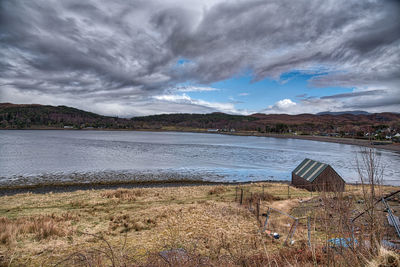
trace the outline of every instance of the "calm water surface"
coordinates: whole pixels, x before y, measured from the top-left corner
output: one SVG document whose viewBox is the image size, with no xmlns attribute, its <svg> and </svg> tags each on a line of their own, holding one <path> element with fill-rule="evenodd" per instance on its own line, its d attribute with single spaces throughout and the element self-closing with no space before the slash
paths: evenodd
<svg viewBox="0 0 400 267">
<path fill-rule="evenodd" d="M 219 181 L 289 180 L 292 170 L 306 157 L 328 163 L 348 182 L 354 182 L 359 180 L 356 168 L 356 154 L 360 152 L 360 147 L 348 145 L 304 140 L 191 133 L 163 132 L 105 131 L 36 131 L 24 130 L 9 131 L 1 130 L 0 135 L 0 186 L 62 182 L 87 182 L 116 180 L 120 181 L 133 180 L 197 179 Z M 382 150 L 378 150 L 380 160 L 384 167 L 385 184 L 400 185 L 400 153 Z"/>
</svg>

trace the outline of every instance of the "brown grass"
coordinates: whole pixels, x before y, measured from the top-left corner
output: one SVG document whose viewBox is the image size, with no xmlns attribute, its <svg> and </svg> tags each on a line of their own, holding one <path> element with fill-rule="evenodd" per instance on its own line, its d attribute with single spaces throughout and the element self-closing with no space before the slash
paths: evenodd
<svg viewBox="0 0 400 267">
<path fill-rule="evenodd" d="M 81 191 L 62 193 L 34 194 L 24 194 L 0 197 L 0 264 L 15 266 L 47 266 L 63 261 L 59 266 L 88 266 L 88 262 L 93 266 L 112 266 L 110 246 L 114 255 L 115 266 L 157 266 L 168 266 L 158 252 L 167 250 L 184 249 L 188 255 L 188 261 L 177 265 L 188 266 L 206 265 L 223 266 L 262 266 L 267 262 L 273 266 L 304 266 L 324 263 L 328 259 L 321 249 L 323 242 L 311 249 L 304 247 L 306 236 L 305 222 L 298 226 L 293 247 L 282 248 L 282 240 L 276 241 L 260 233 L 260 225 L 253 212 L 235 202 L 236 194 L 236 186 L 199 186 Z M 310 192 L 300 189 L 289 187 L 291 199 L 288 199 L 288 185 L 276 183 L 242 185 L 247 199 L 253 194 L 253 208 L 257 198 L 261 199 L 261 213 L 265 213 L 268 206 L 290 213 L 297 210 L 301 199 L 305 200 L 310 198 Z M 312 235 L 314 242 L 322 242 L 324 237 L 322 227 L 316 227 Z M 287 227 L 287 221 L 278 217 L 270 217 L 278 232 L 280 227 Z M 297 216 L 303 216 L 301 211 Z"/>
<path fill-rule="evenodd" d="M 41 215 L 33 217 L 23 217 L 13 220 L 4 217 L 0 217 L 0 243 L 7 245 L 14 243 L 19 236 L 33 234 L 35 240 L 40 240 L 49 238 L 54 236 L 59 237 L 66 236 L 71 230 L 65 222 L 72 219 L 71 214 L 64 214 L 60 216 L 52 215 Z"/>
<path fill-rule="evenodd" d="M 221 186 L 216 186 L 209 190 L 209 195 L 220 195 L 222 193 L 226 192 L 227 190 L 225 187 Z"/>
<path fill-rule="evenodd" d="M 266 192 L 262 193 L 254 193 L 247 197 L 245 201 L 246 202 L 248 202 L 257 203 L 259 200 L 269 202 L 281 200 L 282 199 L 278 196 L 275 196 Z"/>
<path fill-rule="evenodd" d="M 124 189 L 120 188 L 120 189 L 113 190 L 109 190 L 101 193 L 101 196 L 105 198 L 115 198 L 123 200 L 132 201 L 134 201 L 138 199 L 136 198 L 144 195 L 144 194 L 143 190 L 139 189 Z"/>
<path fill-rule="evenodd" d="M 381 248 L 378 257 L 375 258 L 368 262 L 367 266 L 370 267 L 395 267 L 400 266 L 400 256 L 399 254 L 392 251 L 387 250 L 383 248 Z"/>
</svg>

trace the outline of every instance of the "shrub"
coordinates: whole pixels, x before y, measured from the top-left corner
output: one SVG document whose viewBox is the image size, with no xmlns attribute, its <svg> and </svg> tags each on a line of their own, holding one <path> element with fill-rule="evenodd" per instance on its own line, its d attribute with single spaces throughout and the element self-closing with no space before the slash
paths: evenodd
<svg viewBox="0 0 400 267">
<path fill-rule="evenodd" d="M 123 189 L 119 188 L 121 189 L 111 190 L 112 191 L 109 190 L 101 193 L 101 196 L 105 198 L 115 198 L 123 200 L 134 201 L 135 201 L 137 197 L 143 196 L 144 192 L 142 190 L 138 189 Z"/>
<path fill-rule="evenodd" d="M 217 186 L 215 187 L 214 187 L 210 190 L 209 190 L 208 194 L 211 195 L 218 195 L 222 193 L 226 192 L 226 187 L 221 186 Z"/>
<path fill-rule="evenodd" d="M 64 214 L 60 216 L 50 215 L 44 215 L 33 217 L 23 217 L 13 220 L 3 217 L 0 218 L 0 244 L 9 244 L 13 243 L 16 239 L 18 235 L 29 234 L 34 234 L 35 239 L 38 240 L 46 239 L 55 236 L 61 237 L 65 236 L 69 233 L 71 229 L 67 227 L 64 222 L 68 220 L 72 220 L 74 218 L 69 214 Z"/>
</svg>

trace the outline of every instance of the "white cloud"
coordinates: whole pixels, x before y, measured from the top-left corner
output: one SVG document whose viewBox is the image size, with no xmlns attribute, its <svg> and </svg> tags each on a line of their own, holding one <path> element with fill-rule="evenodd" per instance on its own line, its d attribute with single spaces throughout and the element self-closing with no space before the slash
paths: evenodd
<svg viewBox="0 0 400 267">
<path fill-rule="evenodd" d="M 244 93 L 239 93 L 238 96 L 247 96 L 250 94 L 246 92 L 242 92 Z"/>
<path fill-rule="evenodd" d="M 215 88 L 211 87 L 207 87 L 193 86 L 183 86 L 181 87 L 177 87 L 173 89 L 173 91 L 184 92 L 204 92 L 215 91 L 219 91 L 220 89 Z"/>
<path fill-rule="evenodd" d="M 161 95 L 153 96 L 153 98 L 159 100 L 164 101 L 179 102 L 181 101 L 186 102 L 191 102 L 192 100 L 188 95 L 184 94 L 182 95 Z"/>
<path fill-rule="evenodd" d="M 199 99 L 194 99 L 189 96 L 185 94 L 179 95 L 167 94 L 169 95 L 161 95 L 153 96 L 154 99 L 161 101 L 176 103 L 181 104 L 189 104 L 208 108 L 213 111 L 228 113 L 235 114 L 241 114 L 245 115 L 250 114 L 247 110 L 240 110 L 236 109 L 234 104 L 232 103 L 218 102 L 211 102 Z"/>
<path fill-rule="evenodd" d="M 301 99 L 297 102 L 295 102 L 290 99 L 283 99 L 261 111 L 263 113 L 286 113 L 290 114 L 309 113 L 315 113 L 327 111 L 341 111 L 362 110 L 373 113 L 386 112 L 392 112 L 395 110 L 400 110 L 400 91 L 387 88 L 377 87 L 365 87 L 363 88 L 355 88 L 353 92 L 319 97 L 308 97 Z"/>
<path fill-rule="evenodd" d="M 284 110 L 290 108 L 294 108 L 292 107 L 296 106 L 296 103 L 289 99 L 284 99 L 282 100 L 281 100 L 275 103 L 275 105 L 278 109 L 282 109 Z"/>
<path fill-rule="evenodd" d="M 330 100 L 310 99 L 300 101 L 302 102 L 297 103 L 289 99 L 283 99 L 278 101 L 273 105 L 267 106 L 269 107 L 261 111 L 261 113 L 270 114 L 280 114 L 284 113 L 289 114 L 312 113 L 315 113 L 328 110 L 331 111 L 329 107 L 331 107 L 334 101 Z"/>
<path fill-rule="evenodd" d="M 261 111 L 261 113 L 293 113 L 297 104 L 290 99 L 285 99 L 277 101 L 274 105 L 272 105 L 268 106 L 268 108 L 264 110 Z"/>
</svg>

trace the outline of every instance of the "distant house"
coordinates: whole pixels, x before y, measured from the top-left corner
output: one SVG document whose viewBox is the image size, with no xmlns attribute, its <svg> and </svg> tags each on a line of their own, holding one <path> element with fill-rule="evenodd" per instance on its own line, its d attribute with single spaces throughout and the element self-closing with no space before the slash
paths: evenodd
<svg viewBox="0 0 400 267">
<path fill-rule="evenodd" d="M 64 129 L 72 129 L 74 127 L 72 126 L 64 126 Z"/>
<path fill-rule="evenodd" d="M 393 137 L 392 140 L 396 142 L 399 142 L 400 140 L 400 133 L 396 133 Z"/>
<path fill-rule="evenodd" d="M 344 191 L 345 186 L 345 182 L 343 179 L 330 165 L 306 158 L 293 170 L 292 175 L 292 184 L 297 187 L 306 189 L 310 191 Z"/>
</svg>

